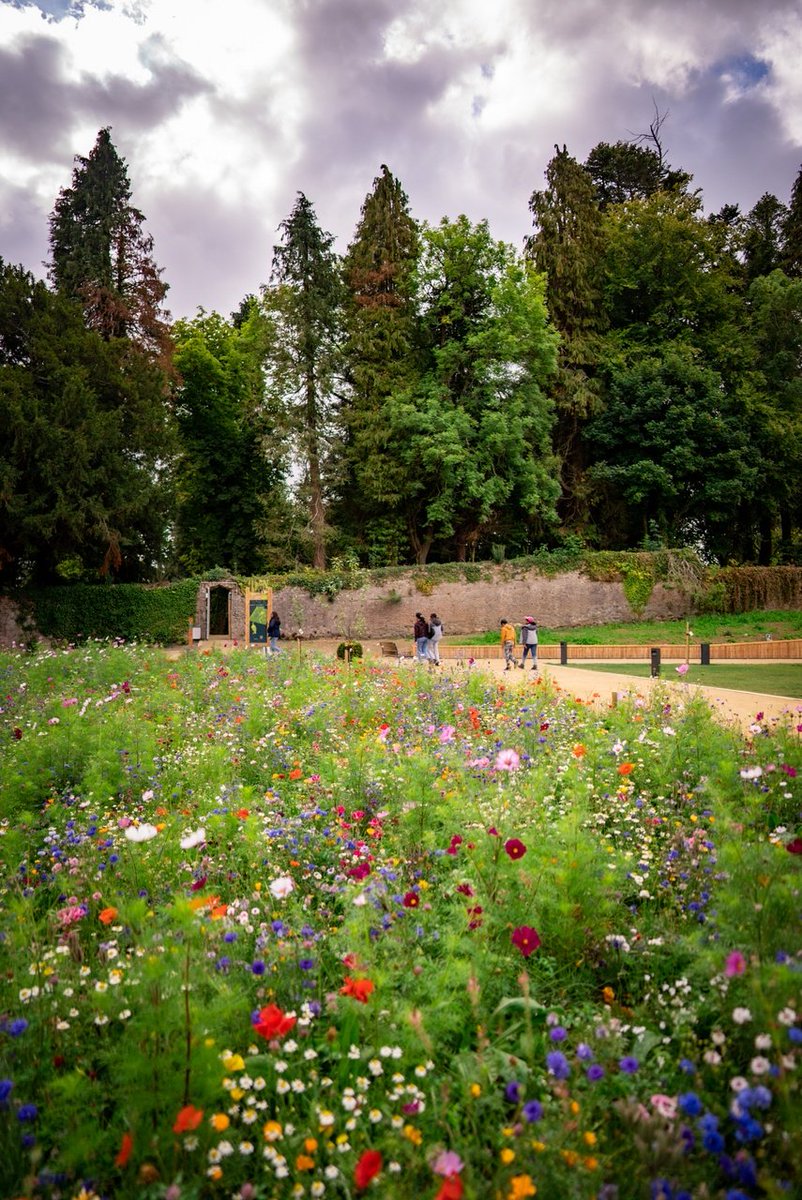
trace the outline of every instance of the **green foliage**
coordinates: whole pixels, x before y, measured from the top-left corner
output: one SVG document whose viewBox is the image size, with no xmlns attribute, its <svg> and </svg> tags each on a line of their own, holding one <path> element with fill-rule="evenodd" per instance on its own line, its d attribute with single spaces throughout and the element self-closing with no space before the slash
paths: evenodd
<svg viewBox="0 0 802 1200">
<path fill-rule="evenodd" d="M 358 659 L 363 657 L 363 648 L 361 643 L 349 640 L 339 643 L 336 650 L 337 659 L 344 660 L 347 656 L 349 660 Z"/>
<path fill-rule="evenodd" d="M 723 568 L 714 575 L 714 583 L 723 588 L 725 600 L 721 610 L 728 612 L 741 613 L 756 609 L 783 606 L 796 609 L 802 608 L 802 567 L 757 567 L 741 566 Z"/>
<path fill-rule="evenodd" d="M 95 585 L 78 584 L 67 587 L 53 587 L 26 592 L 26 599 L 32 602 L 35 626 L 43 637 L 73 643 L 93 638 L 151 642 L 161 644 L 182 643 L 186 641 L 188 627 L 194 620 L 198 587 L 198 579 L 188 579 L 174 583 L 147 587 L 135 584 Z"/>
</svg>

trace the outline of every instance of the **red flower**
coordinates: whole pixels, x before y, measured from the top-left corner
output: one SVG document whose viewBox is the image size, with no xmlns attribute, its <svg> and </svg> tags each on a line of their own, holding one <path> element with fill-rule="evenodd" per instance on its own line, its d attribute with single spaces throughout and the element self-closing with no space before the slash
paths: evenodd
<svg viewBox="0 0 802 1200">
<path fill-rule="evenodd" d="M 802 837 L 798 837 L 786 844 L 786 850 L 793 854 L 802 854 Z"/>
<path fill-rule="evenodd" d="M 460 1200 L 463 1196 L 463 1186 L 459 1175 L 453 1175 L 445 1179 L 436 1195 L 435 1200 Z"/>
<path fill-rule="evenodd" d="M 370 1182 L 382 1169 L 383 1161 L 381 1153 L 375 1150 L 364 1151 L 354 1169 L 354 1184 L 358 1191 L 364 1190 Z"/>
<path fill-rule="evenodd" d="M 343 987 L 340 990 L 340 994 L 349 996 L 361 1003 L 367 1004 L 370 995 L 376 986 L 370 979 L 362 977 L 358 978 L 354 978 L 350 976 L 346 976 Z"/>
<path fill-rule="evenodd" d="M 133 1149 L 133 1138 L 130 1133 L 125 1132 L 122 1137 L 120 1149 L 114 1161 L 116 1166 L 123 1167 L 127 1164 Z"/>
<path fill-rule="evenodd" d="M 12 731 L 12 735 L 15 740 L 21 740 L 23 734 L 22 729 L 18 727 L 14 727 Z"/>
<path fill-rule="evenodd" d="M 420 898 L 418 893 L 414 891 L 409 891 L 404 895 L 403 902 L 403 906 L 407 908 L 417 908 L 420 904 Z"/>
<path fill-rule="evenodd" d="M 523 857 L 526 852 L 526 846 L 520 839 L 512 838 L 506 841 L 504 848 L 509 857 L 513 860 L 517 860 Z"/>
<path fill-rule="evenodd" d="M 634 764 L 630 762 L 622 762 L 618 767 L 618 773 L 623 776 L 627 776 L 633 772 L 634 768 Z"/>
<path fill-rule="evenodd" d="M 173 1132 L 180 1134 L 197 1129 L 203 1118 L 203 1110 L 198 1109 L 190 1104 L 183 1107 L 179 1112 L 173 1126 Z"/>
<path fill-rule="evenodd" d="M 516 928 L 513 932 L 511 940 L 513 944 L 519 948 L 524 957 L 528 958 L 541 944 L 541 940 L 538 933 L 534 928 L 527 926 L 522 926 Z"/>
<path fill-rule="evenodd" d="M 282 1037 L 290 1032 L 296 1023 L 296 1017 L 283 1013 L 277 1005 L 271 1003 L 260 1010 L 257 1019 L 254 1023 L 255 1032 L 269 1040 Z"/>
</svg>

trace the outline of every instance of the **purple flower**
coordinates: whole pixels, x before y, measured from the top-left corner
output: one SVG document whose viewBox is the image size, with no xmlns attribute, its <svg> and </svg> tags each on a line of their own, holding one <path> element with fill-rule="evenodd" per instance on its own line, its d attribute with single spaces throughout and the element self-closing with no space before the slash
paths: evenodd
<svg viewBox="0 0 802 1200">
<path fill-rule="evenodd" d="M 596 1082 L 604 1076 L 605 1072 L 603 1067 L 598 1064 L 593 1064 L 586 1070 L 586 1077 L 591 1082 Z"/>
<path fill-rule="evenodd" d="M 637 1072 L 639 1068 L 639 1061 L 633 1056 L 624 1056 L 619 1061 L 619 1067 L 622 1072 L 628 1074 L 633 1074 Z"/>
<path fill-rule="evenodd" d="M 536 1100 L 530 1100 L 523 1106 L 522 1113 L 525 1120 L 529 1123 L 533 1123 L 540 1120 L 543 1113 L 543 1109 L 541 1103 Z"/>
<path fill-rule="evenodd" d="M 10 1036 L 17 1037 L 27 1030 L 29 1023 L 25 1018 L 16 1018 L 9 1023 L 7 1030 Z"/>
<path fill-rule="evenodd" d="M 14 1085 L 13 1081 L 9 1079 L 0 1079 L 0 1107 L 7 1107 L 7 1102 Z"/>
<path fill-rule="evenodd" d="M 559 1051 L 553 1051 L 548 1054 L 546 1058 L 547 1069 L 551 1075 L 558 1079 L 567 1079 L 570 1075 L 570 1066 L 564 1054 Z"/>
<path fill-rule="evenodd" d="M 260 960 L 255 960 L 251 965 L 251 970 L 254 975 L 259 976 L 263 975 L 266 969 L 264 961 Z"/>
<path fill-rule="evenodd" d="M 577 1046 L 576 1053 L 578 1058 L 583 1061 L 591 1061 L 594 1056 L 593 1050 L 591 1048 L 587 1043 L 582 1042 Z"/>
<path fill-rule="evenodd" d="M 692 1092 L 681 1094 L 678 1098 L 678 1106 L 682 1112 L 691 1117 L 699 1115 L 702 1111 L 703 1106 L 697 1095 Z"/>
<path fill-rule="evenodd" d="M 549 1037 L 551 1041 L 560 1042 L 565 1040 L 567 1036 L 567 1031 L 564 1027 L 557 1025 L 549 1031 Z"/>
<path fill-rule="evenodd" d="M 18 1109 L 17 1116 L 20 1123 L 33 1122 L 38 1116 L 38 1107 L 34 1104 L 24 1104 Z"/>
<path fill-rule="evenodd" d="M 505 1098 L 511 1103 L 517 1104 L 520 1098 L 520 1084 L 516 1081 L 510 1081 L 505 1088 Z"/>
</svg>

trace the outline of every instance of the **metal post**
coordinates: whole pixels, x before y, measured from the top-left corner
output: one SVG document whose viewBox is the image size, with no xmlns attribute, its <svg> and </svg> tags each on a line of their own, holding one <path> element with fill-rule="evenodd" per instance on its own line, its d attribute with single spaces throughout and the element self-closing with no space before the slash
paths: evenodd
<svg viewBox="0 0 802 1200">
<path fill-rule="evenodd" d="M 700 665 L 705 666 L 710 666 L 710 643 L 700 643 Z"/>
<path fill-rule="evenodd" d="M 568 645 L 566 641 L 560 641 L 560 665 L 567 666 L 568 658 Z"/>
<path fill-rule="evenodd" d="M 661 662 L 661 652 L 660 647 L 652 647 L 650 651 L 650 677 L 655 678 L 660 676 Z"/>
</svg>

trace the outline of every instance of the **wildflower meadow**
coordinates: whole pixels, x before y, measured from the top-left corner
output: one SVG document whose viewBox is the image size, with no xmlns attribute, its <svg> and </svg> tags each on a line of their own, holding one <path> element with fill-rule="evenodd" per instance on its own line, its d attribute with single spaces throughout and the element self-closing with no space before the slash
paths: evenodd
<svg viewBox="0 0 802 1200">
<path fill-rule="evenodd" d="M 608 710 L 594 709 L 534 678 L 511 688 L 471 668 L 440 676 L 411 664 L 345 663 L 244 651 L 167 658 L 154 647 L 97 644 L 0 656 L 0 854 L 0 1197 L 34 1200 L 356 1197 L 427 1200 L 685 1200 L 802 1197 L 802 797 L 802 713 L 769 725 L 757 711 L 748 735 L 722 726 L 680 680 L 645 702 L 633 696 Z"/>
</svg>

